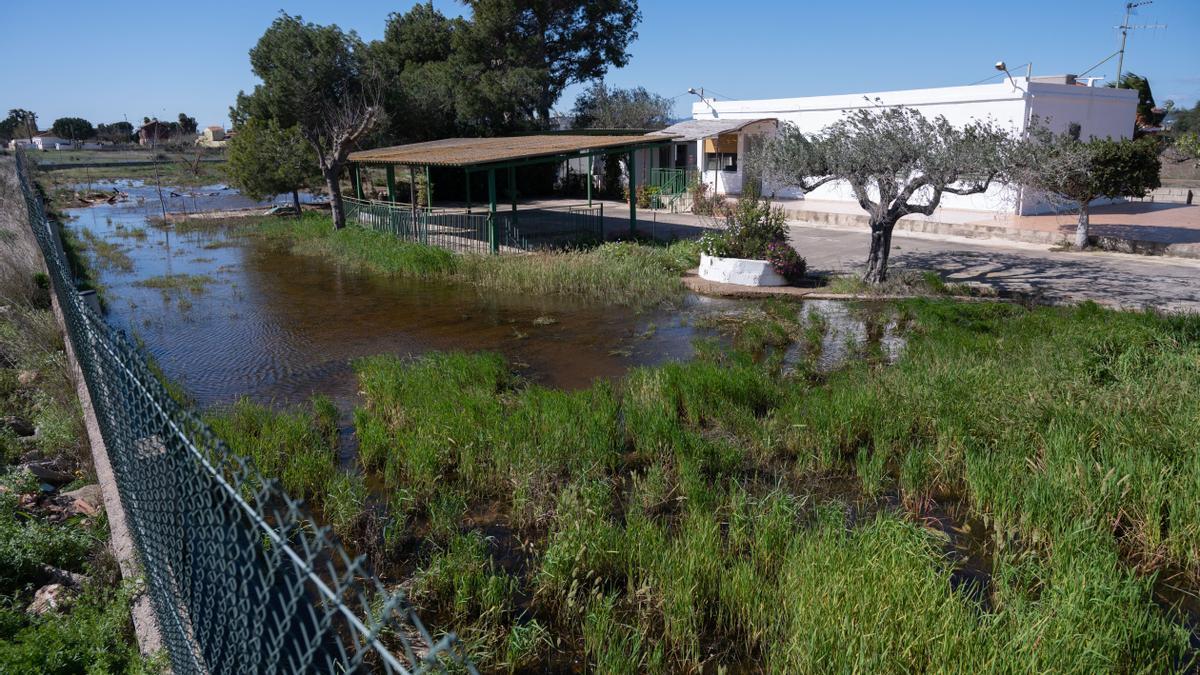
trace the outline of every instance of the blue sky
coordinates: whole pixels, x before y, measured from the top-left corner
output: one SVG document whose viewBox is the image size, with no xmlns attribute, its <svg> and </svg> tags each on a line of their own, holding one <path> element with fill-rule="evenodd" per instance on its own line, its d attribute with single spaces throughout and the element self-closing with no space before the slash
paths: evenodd
<svg viewBox="0 0 1200 675">
<path fill-rule="evenodd" d="M 702 87 L 720 99 L 784 97 L 970 84 L 996 74 L 991 65 L 1000 58 L 1013 67 L 1032 61 L 1035 74 L 1078 73 L 1117 50 L 1123 5 L 1119 0 L 901 1 L 816 2 L 793 0 L 642 0 L 643 21 L 627 67 L 610 73 L 608 82 L 621 86 L 639 85 L 676 100 L 676 115 L 688 115 L 692 98 L 684 93 L 688 87 Z M 35 110 L 44 129 L 60 116 L 81 116 L 97 122 L 175 117 L 181 110 L 198 118 L 201 125 L 227 124 L 227 108 L 238 90 L 254 86 L 246 53 L 281 9 L 319 23 L 336 23 L 371 40 L 381 36 L 387 14 L 410 7 L 412 2 L 276 2 L 215 0 L 195 4 L 64 0 L 47 5 L 28 1 L 6 8 L 0 53 L 6 66 L 0 74 L 0 110 L 19 107 Z M 1158 0 L 1135 17 L 1133 23 L 1167 23 L 1167 30 L 1131 32 L 1125 68 L 1149 77 L 1158 103 L 1169 99 L 1191 107 L 1200 95 L 1200 1 Z M 460 3 L 441 0 L 433 3 L 447 13 L 461 13 Z M 568 91 L 557 107 L 569 110 L 579 86 Z M 1092 74 L 1115 76 L 1115 58 Z"/>
</svg>

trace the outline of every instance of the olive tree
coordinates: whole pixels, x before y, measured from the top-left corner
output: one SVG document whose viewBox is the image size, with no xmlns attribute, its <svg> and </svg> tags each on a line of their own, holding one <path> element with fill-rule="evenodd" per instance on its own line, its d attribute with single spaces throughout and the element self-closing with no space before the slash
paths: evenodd
<svg viewBox="0 0 1200 675">
<path fill-rule="evenodd" d="M 300 215 L 301 210 L 298 192 L 309 184 L 310 179 L 320 174 L 313 151 L 296 127 L 282 128 L 273 120 L 265 122 L 254 119 L 247 122 L 228 143 L 228 174 L 233 185 L 251 198 L 261 199 L 291 192 L 296 215 Z"/>
<path fill-rule="evenodd" d="M 282 14 L 271 25 L 250 52 L 252 70 L 262 81 L 250 95 L 240 93 L 232 117 L 239 120 L 246 119 L 273 120 L 282 128 L 297 126 L 301 135 L 312 147 L 330 195 L 334 227 L 339 229 L 346 225 L 339 180 L 349 154 L 359 142 L 383 122 L 385 115 L 379 103 L 380 82 L 373 69 L 365 46 L 356 34 L 343 32 L 337 25 L 323 26 L 304 22 L 301 17 Z"/>
<path fill-rule="evenodd" d="M 1082 141 L 1070 134 L 1053 134 L 1043 126 L 1035 126 L 1022 146 L 1017 174 L 1021 183 L 1043 194 L 1053 202 L 1063 202 L 1077 209 L 1078 215 L 1074 246 L 1078 251 L 1087 248 L 1089 236 L 1090 202 L 1100 198 L 1141 197 L 1160 185 L 1160 163 L 1158 150 L 1154 139 L 1130 140 L 1094 139 Z"/>
<path fill-rule="evenodd" d="M 858 109 L 818 133 L 809 135 L 788 123 L 777 135 L 760 143 L 751 160 L 752 168 L 765 180 L 780 186 L 795 187 L 807 192 L 828 183 L 847 183 L 859 205 L 869 214 L 871 240 L 864 281 L 878 283 L 886 280 L 892 232 L 898 219 L 911 214 L 931 215 L 939 206 L 944 193 L 963 195 L 981 193 L 1006 174 L 1014 138 L 990 121 L 975 120 L 964 126 L 954 126 L 941 116 L 929 119 L 912 109 L 901 107 Z"/>
</svg>

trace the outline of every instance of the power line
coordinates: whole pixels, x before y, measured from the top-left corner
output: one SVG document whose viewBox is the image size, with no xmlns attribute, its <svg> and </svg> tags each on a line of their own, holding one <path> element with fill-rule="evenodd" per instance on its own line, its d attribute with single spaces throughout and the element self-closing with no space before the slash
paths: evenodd
<svg viewBox="0 0 1200 675">
<path fill-rule="evenodd" d="M 972 86 L 984 83 L 1001 76 L 1007 74 L 1002 71 L 993 74 L 988 77 L 973 83 L 967 86 Z M 1027 62 L 1027 63 L 1019 65 L 1009 70 L 1018 70 L 1027 66 L 1031 64 Z"/>
</svg>

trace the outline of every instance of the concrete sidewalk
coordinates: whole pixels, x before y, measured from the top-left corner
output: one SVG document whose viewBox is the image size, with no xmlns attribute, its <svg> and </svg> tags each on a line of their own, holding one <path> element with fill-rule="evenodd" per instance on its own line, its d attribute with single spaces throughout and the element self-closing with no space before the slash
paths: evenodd
<svg viewBox="0 0 1200 675">
<path fill-rule="evenodd" d="M 1092 208 L 1090 218 L 1091 242 L 1097 248 L 1118 252 L 1200 258 L 1200 205 L 1158 202 L 1131 202 Z M 998 239 L 1047 245 L 1056 245 L 1073 239 L 1077 216 L 1073 213 L 1032 216 L 1019 216 L 982 211 L 941 208 L 931 216 L 915 215 L 904 217 L 896 226 L 896 232 L 914 232 L 970 238 Z M 793 223 L 809 226 L 864 230 L 868 227 L 868 217 L 858 205 L 851 202 L 811 200 L 782 200 L 774 202 L 783 208 Z"/>
</svg>

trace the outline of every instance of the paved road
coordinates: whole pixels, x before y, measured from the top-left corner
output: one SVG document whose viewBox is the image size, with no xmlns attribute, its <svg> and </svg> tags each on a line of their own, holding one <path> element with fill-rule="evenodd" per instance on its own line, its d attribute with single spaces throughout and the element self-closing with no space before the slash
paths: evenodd
<svg viewBox="0 0 1200 675">
<path fill-rule="evenodd" d="M 1046 247 L 1001 241 L 943 237 L 931 238 L 896 234 L 893 238 L 891 264 L 895 267 L 939 270 L 951 281 L 986 283 L 1002 291 L 1033 294 L 1050 303 L 1092 300 L 1110 306 L 1126 308 L 1156 308 L 1168 311 L 1200 312 L 1200 260 L 1104 253 L 1049 252 Z M 790 225 L 790 241 L 807 259 L 813 271 L 855 271 L 865 264 L 869 238 L 867 232 L 838 230 L 798 225 Z"/>
</svg>

